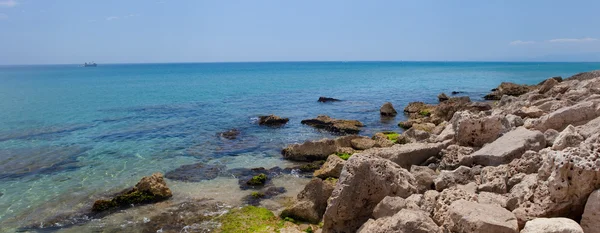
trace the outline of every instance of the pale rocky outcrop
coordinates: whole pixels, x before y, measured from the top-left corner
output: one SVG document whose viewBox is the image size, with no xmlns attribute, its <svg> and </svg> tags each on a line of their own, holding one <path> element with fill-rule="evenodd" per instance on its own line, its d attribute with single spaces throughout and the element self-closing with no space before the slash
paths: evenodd
<svg viewBox="0 0 600 233">
<path fill-rule="evenodd" d="M 595 233 L 600 232 L 600 190 L 596 190 L 590 194 L 587 200 L 584 211 L 581 221 L 581 226 L 586 233 Z"/>
<path fill-rule="evenodd" d="M 532 107 L 523 107 L 516 111 L 514 114 L 521 117 L 526 118 L 537 118 L 541 117 L 544 113 L 545 112 L 541 109 L 535 106 L 530 106 Z"/>
<path fill-rule="evenodd" d="M 449 169 L 453 169 L 457 168 L 460 164 L 460 159 L 461 161 L 463 157 L 468 155 L 474 152 L 474 149 L 470 147 L 464 147 L 457 145 L 451 145 L 441 151 L 441 160 L 439 166 L 442 169 L 448 170 Z"/>
<path fill-rule="evenodd" d="M 545 147 L 546 143 L 546 140 L 544 136 L 541 132 L 528 130 L 520 126 L 519 128 L 507 133 L 495 141 L 485 146 L 481 149 L 469 155 L 463 157 L 460 163 L 463 165 L 479 164 L 485 166 L 495 166 L 503 164 L 510 163 L 513 159 L 518 158 L 526 151 L 529 150 L 537 151 Z"/>
<path fill-rule="evenodd" d="M 351 141 L 358 138 L 367 138 L 361 136 L 352 135 L 348 136 L 345 136 L 334 139 L 323 139 L 316 141 L 307 141 L 301 144 L 293 144 L 288 146 L 284 149 L 282 151 L 283 156 L 285 159 L 297 161 L 306 161 L 325 160 L 328 156 L 337 152 L 343 152 L 344 148 L 348 148 L 352 146 Z"/>
<path fill-rule="evenodd" d="M 404 198 L 395 196 L 397 197 L 386 196 L 381 202 L 377 204 L 373 211 L 373 218 L 376 219 L 392 216 L 397 213 L 401 210 L 403 209 L 410 208 L 407 206 L 407 202 Z"/>
<path fill-rule="evenodd" d="M 448 140 L 454 139 L 455 134 L 454 129 L 452 124 L 447 124 L 441 132 L 435 139 L 434 142 L 442 142 Z"/>
<path fill-rule="evenodd" d="M 438 143 L 412 143 L 401 145 L 395 145 L 391 147 L 387 148 L 380 148 L 368 150 L 362 153 L 367 153 L 376 155 L 383 158 L 388 159 L 396 163 L 404 168 L 409 169 L 413 165 L 420 165 L 424 162 L 431 157 L 438 155 L 442 149 L 446 148 L 451 142 L 449 140 L 444 142 Z"/>
<path fill-rule="evenodd" d="M 568 147 L 571 147 L 578 146 L 584 139 L 577 131 L 575 127 L 571 125 L 569 125 L 558 135 L 553 143 L 552 149 L 555 150 L 562 150 Z"/>
<path fill-rule="evenodd" d="M 552 129 L 549 129 L 544 132 L 544 136 L 546 139 L 546 144 L 547 146 L 551 146 L 555 143 L 554 142 L 560 133 L 556 130 Z"/>
<path fill-rule="evenodd" d="M 524 120 L 520 116 L 512 115 L 514 114 L 509 114 L 504 118 L 506 118 L 512 130 L 513 129 L 524 125 Z"/>
<path fill-rule="evenodd" d="M 460 184 L 466 184 L 470 182 L 474 179 L 474 175 L 469 167 L 464 166 L 460 166 L 460 167 L 452 171 L 442 171 L 434 180 L 435 187 L 437 191 L 441 191 L 450 187 Z"/>
<path fill-rule="evenodd" d="M 135 186 L 138 191 L 150 193 L 158 197 L 167 198 L 172 196 L 172 192 L 167 186 L 162 173 L 157 172 L 150 176 L 146 176 L 141 179 Z"/>
<path fill-rule="evenodd" d="M 437 173 L 433 170 L 428 167 L 424 166 L 418 166 L 412 165 L 410 171 L 412 173 L 415 178 L 416 182 L 416 186 L 419 193 L 423 193 L 427 191 L 428 190 L 433 189 L 434 180 L 437 175 Z"/>
<path fill-rule="evenodd" d="M 465 191 L 457 188 L 450 188 L 442 191 L 438 195 L 434 205 L 432 218 L 438 225 L 446 229 L 451 229 L 452 221 L 448 212 L 451 204 L 459 200 L 473 201 L 477 201 L 477 195 Z"/>
<path fill-rule="evenodd" d="M 332 154 L 327 158 L 326 162 L 322 165 L 320 169 L 319 169 L 314 172 L 314 176 L 323 179 L 330 178 L 328 177 L 338 178 L 344 165 L 346 161 L 345 161 L 338 156 L 334 154 Z"/>
<path fill-rule="evenodd" d="M 537 218 L 533 220 L 528 221 L 523 229 L 520 233 L 584 233 L 582 227 L 573 220 L 566 218 Z M 596 228 L 594 231 L 588 231 L 594 233 L 592 232 L 597 232 Z"/>
<path fill-rule="evenodd" d="M 356 232 L 360 233 L 389 233 L 393 232 L 400 233 L 442 233 L 442 231 L 428 215 L 424 211 L 416 210 L 403 209 L 393 216 L 381 218 L 376 220 L 370 219 Z"/>
<path fill-rule="evenodd" d="M 539 169 L 542 164 L 542 157 L 539 152 L 531 151 L 526 151 L 521 157 L 512 161 L 508 165 L 509 171 L 509 175 L 512 176 L 519 173 L 528 174 L 537 173 Z"/>
<path fill-rule="evenodd" d="M 396 116 L 397 114 L 397 112 L 393 106 L 392 103 L 388 102 L 387 102 L 383 104 L 380 109 L 380 115 L 385 116 Z"/>
<path fill-rule="evenodd" d="M 478 187 L 478 191 L 483 192 L 490 192 L 494 193 L 503 194 L 508 191 L 508 187 L 507 182 L 509 178 L 509 169 L 507 165 L 501 165 L 496 167 L 489 166 L 482 169 L 481 174 L 481 179 L 480 183 L 481 183 Z"/>
<path fill-rule="evenodd" d="M 561 108 L 551 113 L 540 118 L 536 121 L 531 123 L 528 127 L 542 131 L 546 131 L 547 129 L 551 129 L 562 130 L 570 124 L 575 125 L 579 125 L 584 124 L 593 119 L 600 116 L 600 111 L 598 111 L 597 106 L 594 102 L 590 101 L 582 102 L 575 105 Z"/>
<path fill-rule="evenodd" d="M 430 138 L 431 134 L 426 131 L 415 128 L 413 124 L 413 127 L 404 132 L 403 135 L 408 138 L 413 139 L 410 141 L 422 142 Z"/>
<path fill-rule="evenodd" d="M 394 196 L 407 197 L 416 192 L 415 181 L 414 177 L 407 170 L 392 162 L 369 153 L 359 153 L 353 155 L 346 163 L 342 171 L 340 178 L 337 183 L 326 211 L 325 210 L 323 231 L 324 233 L 339 232 L 354 232 L 365 222 L 370 218 L 376 205 L 386 196 Z"/>
<path fill-rule="evenodd" d="M 375 147 L 377 143 L 375 140 L 368 138 L 358 138 L 351 140 L 352 149 L 353 148 L 359 150 L 364 150 L 369 149 Z"/>
<path fill-rule="evenodd" d="M 496 193 L 486 192 L 480 192 L 478 195 L 478 203 L 483 204 L 497 205 L 498 206 L 504 208 L 506 208 L 508 200 L 508 198 L 502 195 Z"/>
<path fill-rule="evenodd" d="M 306 185 L 303 191 L 298 194 L 297 199 L 298 201 L 292 206 L 284 210 L 281 214 L 282 218 L 289 217 L 299 220 L 310 222 L 315 224 L 321 221 L 323 215 L 327 206 L 327 201 L 331 194 L 334 188 L 334 181 L 322 180 L 318 178 L 314 178 Z"/>
<path fill-rule="evenodd" d="M 517 233 L 518 229 L 517 220 L 513 213 L 501 207 L 494 205 L 481 204 L 463 200 L 460 200 L 453 202 L 449 209 L 449 215 L 452 222 L 452 231 L 462 233 L 482 233 L 486 232 L 505 233 Z"/>
<path fill-rule="evenodd" d="M 452 119 L 451 122 L 454 128 L 456 141 L 459 145 L 464 146 L 480 147 L 487 143 L 494 141 L 510 128 L 510 125 L 504 117 L 498 116 L 488 116 L 482 112 L 475 114 L 466 111 L 461 112 L 457 112 Z"/>
</svg>

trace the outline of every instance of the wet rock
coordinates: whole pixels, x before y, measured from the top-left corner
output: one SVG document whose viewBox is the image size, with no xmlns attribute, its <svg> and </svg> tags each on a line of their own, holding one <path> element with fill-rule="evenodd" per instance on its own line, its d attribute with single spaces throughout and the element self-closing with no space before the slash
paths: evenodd
<svg viewBox="0 0 600 233">
<path fill-rule="evenodd" d="M 450 99 L 449 98 L 445 93 L 440 93 L 437 97 L 439 102 L 443 102 Z"/>
<path fill-rule="evenodd" d="M 338 156 L 336 155 L 330 155 L 327 159 L 327 160 L 322 166 L 322 167 L 314 172 L 314 176 L 319 178 L 324 179 L 331 177 L 335 178 L 339 178 L 341 172 L 344 165 L 346 161 L 345 161 Z"/>
<path fill-rule="evenodd" d="M 596 232 L 600 231 L 600 190 L 596 190 L 590 194 L 585 205 L 584 212 L 581 221 L 581 226 L 585 232 Z"/>
<path fill-rule="evenodd" d="M 251 189 L 259 189 L 267 185 L 269 185 L 273 177 L 283 174 L 286 171 L 278 167 L 274 167 L 270 169 L 266 169 L 262 167 L 257 168 L 237 168 L 228 170 L 223 174 L 237 178 L 240 189 L 244 190 Z"/>
<path fill-rule="evenodd" d="M 426 104 L 422 102 L 411 102 L 404 108 L 404 112 L 410 114 L 419 114 L 424 111 L 428 109 L 432 109 L 433 107 L 433 106 Z"/>
<path fill-rule="evenodd" d="M 218 134 L 221 137 L 225 139 L 231 140 L 235 140 L 239 136 L 241 132 L 237 129 L 232 129 L 225 131 Z"/>
<path fill-rule="evenodd" d="M 269 187 L 264 190 L 252 192 L 250 195 L 244 197 L 242 200 L 245 204 L 256 206 L 259 206 L 261 201 L 265 199 L 269 199 L 275 196 L 285 193 L 287 190 L 283 187 Z"/>
<path fill-rule="evenodd" d="M 412 143 L 401 145 L 395 145 L 391 147 L 387 148 L 379 148 L 373 149 L 363 152 L 364 153 L 373 154 L 382 158 L 388 159 L 404 168 L 408 169 L 413 165 L 422 165 L 425 161 L 431 157 L 438 156 L 441 150 L 447 147 L 450 143 L 450 140 L 445 142 L 437 143 Z"/>
<path fill-rule="evenodd" d="M 531 131 L 521 127 L 507 133 L 493 142 L 484 146 L 483 148 L 469 155 L 463 157 L 460 164 L 467 165 L 476 164 L 486 166 L 496 166 L 509 163 L 514 159 L 520 157 L 524 152 L 529 150 L 538 151 L 545 147 L 546 140 L 543 134 L 538 131 Z"/>
<path fill-rule="evenodd" d="M 282 118 L 278 116 L 274 115 L 268 115 L 266 116 L 259 116 L 259 122 L 258 120 L 259 125 L 274 126 L 278 126 L 285 125 L 289 120 L 289 118 Z"/>
<path fill-rule="evenodd" d="M 464 111 L 455 114 L 451 121 L 455 132 L 455 140 L 459 145 L 464 146 L 480 147 L 487 143 L 491 142 L 498 138 L 503 133 L 507 131 L 510 126 L 508 122 L 504 117 L 498 116 L 488 116 L 483 113 L 475 114 Z"/>
<path fill-rule="evenodd" d="M 325 115 L 320 115 L 314 119 L 310 119 L 302 120 L 301 123 L 319 129 L 323 129 L 332 132 L 342 134 L 355 134 L 359 133 L 361 129 L 364 125 L 359 121 L 355 120 L 351 120 L 335 119 Z"/>
<path fill-rule="evenodd" d="M 316 224 L 320 222 L 327 206 L 327 201 L 331 195 L 335 185 L 335 181 L 329 180 L 323 180 L 316 178 L 310 181 L 305 187 L 303 191 L 298 194 L 297 199 L 299 201 L 289 208 L 286 208 L 281 214 L 281 218 L 289 217 L 298 220 L 305 221 Z"/>
<path fill-rule="evenodd" d="M 461 91 L 452 91 L 451 94 L 454 95 L 465 93 Z"/>
<path fill-rule="evenodd" d="M 572 106 L 562 108 L 544 116 L 540 118 L 536 121 L 531 123 L 529 127 L 535 129 L 542 131 L 546 131 L 548 129 L 562 130 L 570 124 L 575 125 L 579 125 L 584 124 L 593 119 L 600 116 L 600 111 L 597 110 L 597 105 L 593 102 L 590 101 L 586 102 L 582 102 Z"/>
<path fill-rule="evenodd" d="M 333 98 L 327 97 L 319 97 L 318 102 L 326 103 L 329 102 L 336 102 L 341 101 L 341 100 Z"/>
<path fill-rule="evenodd" d="M 380 109 L 380 115 L 383 116 L 388 116 L 392 117 L 397 115 L 397 111 L 394 108 L 392 104 L 393 103 L 387 102 L 383 104 Z"/>
<path fill-rule="evenodd" d="M 356 232 L 361 233 L 386 233 L 390 232 L 413 233 L 441 233 L 441 230 L 435 223 L 425 212 L 418 210 L 412 210 L 404 209 L 390 217 L 380 218 L 376 220 L 370 219 Z"/>
<path fill-rule="evenodd" d="M 445 121 L 450 120 L 456 112 L 464 110 L 468 110 L 479 111 L 478 108 L 479 105 L 473 105 L 469 97 L 466 96 L 462 97 L 454 97 L 447 100 L 438 104 L 435 108 L 433 112 L 436 117 L 440 118 Z M 482 106 L 484 105 L 486 104 L 482 104 Z"/>
<path fill-rule="evenodd" d="M 449 214 L 453 224 L 452 228 L 454 232 L 469 233 L 490 232 L 505 233 L 517 233 L 519 228 L 518 227 L 516 217 L 509 211 L 503 208 L 493 205 L 480 204 L 463 200 L 459 200 L 452 203 L 449 210 Z"/>
<path fill-rule="evenodd" d="M 0 179 L 9 179 L 18 178 L 40 174 L 51 174 L 68 170 L 73 170 L 78 168 L 82 165 L 78 161 L 77 157 L 84 155 L 90 148 L 74 146 L 59 146 L 53 147 L 47 146 L 38 147 L 13 149 L 0 149 Z"/>
<path fill-rule="evenodd" d="M 321 160 L 317 161 L 315 161 L 301 165 L 292 167 L 292 169 L 294 169 L 300 171 L 300 173 L 313 173 L 317 170 L 321 168 L 322 165 L 324 165 L 325 161 Z"/>
<path fill-rule="evenodd" d="M 337 152 L 345 153 L 344 148 L 351 147 L 351 140 L 359 138 L 367 138 L 365 137 L 351 135 L 349 136 L 345 136 L 334 139 L 324 139 L 316 141 L 308 141 L 301 144 L 293 144 L 288 146 L 282 150 L 282 154 L 285 159 L 296 161 L 305 161 L 326 160 L 328 156 Z"/>
<path fill-rule="evenodd" d="M 571 125 L 570 125 L 566 128 L 558 135 L 553 143 L 552 149 L 555 150 L 562 150 L 568 147 L 575 147 L 579 145 L 584 139 L 577 131 L 575 127 Z"/>
<path fill-rule="evenodd" d="M 469 167 L 464 166 L 460 166 L 460 167 L 452 171 L 447 171 L 445 170 L 440 173 L 433 181 L 435 185 L 435 189 L 438 191 L 441 191 L 450 187 L 455 186 L 459 184 L 466 184 L 474 180 L 474 175 Z"/>
<path fill-rule="evenodd" d="M 424 166 L 417 166 L 413 165 L 410 169 L 411 175 L 412 173 L 415 178 L 416 182 L 416 185 L 418 193 L 423 193 L 427 191 L 435 188 L 434 185 L 434 179 L 436 178 L 437 174 L 436 172 L 428 167 Z"/>
<path fill-rule="evenodd" d="M 131 189 L 118 194 L 110 200 L 98 200 L 93 204 L 92 211 L 99 212 L 117 208 L 125 208 L 135 204 L 145 204 L 157 202 L 165 200 L 171 197 L 172 193 L 166 184 L 161 173 L 154 173 L 152 176 L 144 177 Z"/>
<path fill-rule="evenodd" d="M 519 233 L 585 233 L 581 226 L 574 221 L 570 219 L 566 218 L 536 218 L 526 223 L 524 229 Z M 585 231 L 588 232 L 595 232 L 593 231 Z"/>
<path fill-rule="evenodd" d="M 174 170 L 170 171 L 165 174 L 165 177 L 169 179 L 174 180 L 193 182 L 198 182 L 204 180 L 210 180 L 214 179 L 219 176 L 225 167 L 224 165 L 212 165 L 201 163 L 195 163 L 197 164 L 184 165 Z"/>
<path fill-rule="evenodd" d="M 376 205 L 386 196 L 394 196 L 407 197 L 416 192 L 414 177 L 407 171 L 394 163 L 371 154 L 365 153 L 359 153 L 352 156 L 347 162 L 343 169 L 339 180 L 332 194 L 331 199 L 324 216 L 324 221 L 323 232 L 354 232 L 365 222 L 370 218 Z"/>
</svg>

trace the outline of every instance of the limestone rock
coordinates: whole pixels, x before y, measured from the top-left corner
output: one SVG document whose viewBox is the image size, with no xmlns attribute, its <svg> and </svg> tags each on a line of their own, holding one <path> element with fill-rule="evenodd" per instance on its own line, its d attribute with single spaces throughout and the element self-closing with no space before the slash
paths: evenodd
<svg viewBox="0 0 600 233">
<path fill-rule="evenodd" d="M 298 194 L 297 199 L 299 201 L 289 208 L 285 209 L 281 214 L 282 218 L 289 217 L 299 220 L 306 221 L 312 223 L 316 223 L 320 222 L 327 206 L 327 201 L 331 194 L 334 188 L 334 182 L 315 178 L 306 185 L 303 191 Z"/>
<path fill-rule="evenodd" d="M 452 225 L 453 225 L 452 220 L 450 217 L 449 211 L 451 204 L 459 200 L 473 201 L 477 201 L 477 195 L 470 193 L 468 193 L 463 190 L 455 188 L 450 188 L 444 190 L 438 195 L 434 205 L 433 216 L 433 220 L 440 226 L 446 229 L 451 229 Z"/>
<path fill-rule="evenodd" d="M 351 140 L 352 148 L 359 150 L 364 150 L 369 149 L 375 147 L 377 143 L 375 140 L 368 138 L 358 138 Z"/>
<path fill-rule="evenodd" d="M 513 175 L 520 173 L 528 174 L 537 173 L 542 164 L 542 156 L 538 152 L 532 151 L 526 151 L 521 157 L 512 161 L 507 165 L 510 170 L 508 174 Z"/>
<path fill-rule="evenodd" d="M 404 168 L 408 169 L 413 165 L 420 165 L 424 162 L 431 157 L 438 155 L 442 149 L 446 148 L 450 143 L 450 141 L 447 141 L 439 143 L 412 143 L 401 145 L 395 145 L 391 147 L 387 148 L 382 148 L 372 149 L 365 152 L 371 153 L 383 158 L 388 159 L 398 164 Z"/>
<path fill-rule="evenodd" d="M 376 205 L 386 196 L 394 196 L 407 197 L 416 192 L 414 177 L 406 170 L 394 163 L 376 156 L 369 153 L 359 153 L 354 155 L 346 162 L 331 198 L 330 202 L 325 213 L 323 231 L 325 233 L 338 232 L 354 232 L 365 222 L 370 218 Z"/>
<path fill-rule="evenodd" d="M 464 156 L 460 163 L 463 165 L 477 164 L 485 166 L 494 166 L 509 163 L 514 159 L 520 157 L 524 152 L 529 150 L 538 151 L 545 147 L 546 140 L 543 134 L 538 131 L 531 131 L 521 127 L 507 133 L 493 142 L 485 146 L 481 149 L 467 156 Z"/>
<path fill-rule="evenodd" d="M 422 102 L 411 102 L 405 107 L 404 112 L 410 114 L 418 114 L 422 111 L 426 109 L 432 108 L 432 106 L 430 105 L 428 105 Z"/>
<path fill-rule="evenodd" d="M 580 81 L 592 79 L 598 77 L 600 77 L 600 70 L 593 70 L 595 71 L 585 72 L 579 73 L 572 76 L 564 80 L 568 81 L 575 80 L 576 80 Z"/>
<path fill-rule="evenodd" d="M 451 122 L 454 128 L 455 134 L 455 139 L 458 144 L 462 146 L 467 146 L 480 147 L 487 143 L 494 141 L 503 133 L 507 131 L 510 127 L 508 122 L 504 117 L 496 116 L 487 116 L 483 113 L 475 114 L 464 112 L 457 112 L 452 119 Z"/>
<path fill-rule="evenodd" d="M 560 132 L 556 131 L 558 130 L 553 129 L 549 129 L 544 132 L 544 137 L 546 138 L 546 142 L 547 146 L 551 146 L 555 143 L 554 142 L 560 133 Z"/>
<path fill-rule="evenodd" d="M 314 119 L 310 119 L 302 120 L 301 123 L 315 128 L 322 129 L 332 132 L 342 134 L 357 134 L 361 129 L 364 125 L 359 121 L 355 120 L 351 120 L 335 119 L 325 115 L 320 115 Z"/>
<path fill-rule="evenodd" d="M 463 157 L 468 155 L 474 152 L 474 149 L 470 147 L 464 147 L 457 145 L 451 145 L 441 151 L 441 153 L 442 157 L 439 166 L 442 169 L 448 170 L 449 169 L 453 169 L 457 168 L 460 164 L 460 161 Z"/>
<path fill-rule="evenodd" d="M 445 102 L 443 101 L 449 100 L 449 98 L 445 93 L 441 93 L 437 96 L 440 103 L 441 102 Z"/>
<path fill-rule="evenodd" d="M 545 80 L 541 85 L 538 91 L 538 93 L 543 94 L 551 90 L 554 86 L 558 84 L 560 82 L 556 79 L 552 78 Z"/>
<path fill-rule="evenodd" d="M 143 177 L 132 189 L 126 190 L 118 194 L 110 200 L 99 200 L 95 201 L 92 207 L 92 211 L 99 212 L 116 208 L 127 208 L 139 204 L 145 204 L 157 202 L 165 200 L 171 197 L 172 193 L 165 183 L 162 173 L 155 173 L 150 176 Z"/>
<path fill-rule="evenodd" d="M 480 192 L 478 195 L 478 203 L 483 204 L 497 205 L 498 206 L 504 208 L 506 208 L 508 198 L 502 195 L 496 193 L 486 192 Z"/>
<path fill-rule="evenodd" d="M 413 127 L 406 131 L 405 131 L 403 135 L 408 138 L 413 139 L 413 141 L 417 141 L 418 142 L 423 141 L 429 139 L 430 135 L 427 131 L 416 129 L 413 124 Z"/>
<path fill-rule="evenodd" d="M 293 144 L 288 146 L 282 150 L 283 157 L 286 159 L 296 161 L 306 161 L 325 160 L 328 156 L 337 152 L 342 152 L 341 149 L 345 147 L 351 147 L 351 140 L 359 138 L 363 138 L 359 136 L 350 135 L 352 136 L 347 136 L 341 137 L 334 139 L 324 139 L 316 141 L 308 141 L 301 144 Z"/>
<path fill-rule="evenodd" d="M 381 218 L 376 220 L 370 219 L 356 232 L 360 233 L 389 233 L 393 232 L 404 233 L 441 233 L 442 231 L 428 215 L 422 211 L 404 209 L 390 217 Z"/>
<path fill-rule="evenodd" d="M 418 166 L 412 165 L 410 171 L 412 173 L 415 178 L 417 186 L 416 186 L 419 193 L 423 193 L 427 191 L 428 190 L 434 189 L 434 179 L 437 175 L 436 172 L 428 167 L 424 166 Z"/>
<path fill-rule="evenodd" d="M 440 134 L 435 138 L 434 142 L 442 142 L 447 140 L 454 139 L 455 134 L 454 129 L 452 124 L 447 124 L 449 125 L 446 125 Z"/>
<path fill-rule="evenodd" d="M 524 121 L 520 116 L 512 115 L 514 114 L 509 114 L 505 116 L 512 130 L 513 129 L 524 125 Z"/>
<path fill-rule="evenodd" d="M 524 229 L 519 233 L 585 233 L 581 226 L 574 221 L 570 219 L 566 218 L 536 218 L 526 223 Z M 595 232 L 599 229 L 593 229 L 596 231 L 588 231 L 591 232 Z"/>
<path fill-rule="evenodd" d="M 392 104 L 393 103 L 387 102 L 383 104 L 380 109 L 380 115 L 385 116 L 395 116 L 397 115 L 397 111 L 394 108 Z"/>
<path fill-rule="evenodd" d="M 583 136 L 583 137 L 588 138 L 594 134 L 598 132 L 600 132 L 600 117 L 598 117 L 590 121 L 584 125 L 578 126 L 577 129 L 578 133 Z"/>
<path fill-rule="evenodd" d="M 162 173 L 155 173 L 150 176 L 143 177 L 135 186 L 136 189 L 143 192 L 147 192 L 159 197 L 167 198 L 172 196 L 172 192 L 167 186 L 164 180 Z"/>
<path fill-rule="evenodd" d="M 435 187 L 437 191 L 441 191 L 450 187 L 454 186 L 458 184 L 466 184 L 474 180 L 473 172 L 472 174 L 471 168 L 465 166 L 461 166 L 455 170 L 451 171 L 442 171 L 434 180 Z"/>
<path fill-rule="evenodd" d="M 530 106 L 532 107 L 522 107 L 513 114 L 524 118 L 537 118 L 541 117 L 544 113 L 545 112 L 541 109 L 535 106 Z"/>
<path fill-rule="evenodd" d="M 482 204 L 461 200 L 453 202 L 449 209 L 449 214 L 453 224 L 452 230 L 455 232 L 464 233 L 482 233 L 486 232 L 505 233 L 517 233 L 519 229 L 516 218 L 513 213 L 503 208 L 493 205 Z"/>
<path fill-rule="evenodd" d="M 595 233 L 600 232 L 600 190 L 596 190 L 590 194 L 587 200 L 584 211 L 581 221 L 581 226 L 586 233 Z"/>
<path fill-rule="evenodd" d="M 346 161 L 345 161 L 338 156 L 334 154 L 332 154 L 327 158 L 326 162 L 322 165 L 320 169 L 319 169 L 314 172 L 314 176 L 323 179 L 330 178 L 328 177 L 338 178 Z"/>
<path fill-rule="evenodd" d="M 584 139 L 577 131 L 575 127 L 572 125 L 570 125 L 562 131 L 556 138 L 553 144 L 552 149 L 555 150 L 562 150 L 568 147 L 574 147 L 579 145 Z"/>
<path fill-rule="evenodd" d="M 507 165 L 502 165 L 495 167 L 484 167 L 481 172 L 481 183 L 477 189 L 481 192 L 490 192 L 494 193 L 503 194 L 507 192 L 508 190 L 507 186 L 507 182 L 509 178 L 509 170 Z"/>
<path fill-rule="evenodd" d="M 258 120 L 259 125 L 274 126 L 278 126 L 285 125 L 289 120 L 289 118 L 282 118 L 278 116 L 274 115 L 268 115 L 266 116 L 259 116 L 259 122 Z"/>
<path fill-rule="evenodd" d="M 569 124 L 578 125 L 584 124 L 593 119 L 600 116 L 600 111 L 598 111 L 594 102 L 589 101 L 587 102 L 582 102 L 575 105 L 561 108 L 538 119 L 538 121 L 531 125 L 533 128 L 541 131 L 545 131 L 548 129 L 552 129 L 561 130 L 568 126 Z"/>
<path fill-rule="evenodd" d="M 376 219 L 392 216 L 399 212 L 400 210 L 408 208 L 407 207 L 407 203 L 405 199 L 401 197 L 396 197 L 386 196 L 381 202 L 377 204 L 373 211 L 373 218 Z"/>
</svg>

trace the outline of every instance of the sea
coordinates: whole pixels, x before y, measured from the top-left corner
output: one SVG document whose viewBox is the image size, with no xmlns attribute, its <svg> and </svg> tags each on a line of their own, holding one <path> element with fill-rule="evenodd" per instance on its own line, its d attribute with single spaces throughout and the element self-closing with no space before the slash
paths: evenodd
<svg viewBox="0 0 600 233">
<path fill-rule="evenodd" d="M 301 124 L 301 120 L 326 115 L 341 119 L 356 119 L 366 124 L 360 134 L 370 136 L 380 131 L 402 131 L 396 124 L 406 118 L 402 113 L 393 119 L 380 118 L 379 109 L 384 102 L 391 102 L 399 112 L 411 101 L 436 103 L 438 93 L 461 92 L 455 96 L 468 96 L 477 101 L 502 82 L 536 84 L 550 77 L 561 76 L 565 78 L 580 72 L 600 69 L 600 63 L 474 62 L 258 62 L 252 63 L 114 64 L 100 64 L 96 67 L 82 67 L 78 65 L 32 65 L 0 66 L 0 232 L 49 227 L 49 218 L 88 211 L 93 201 L 132 186 L 142 177 L 157 172 L 167 173 L 184 165 L 199 163 L 221 165 L 227 169 L 289 167 L 298 164 L 282 159 L 281 149 L 290 144 L 336 136 Z M 220 176 L 214 179 L 197 181 L 166 180 L 176 200 L 211 198 L 233 206 L 242 204 L 241 199 L 251 191 L 240 189 L 236 177 Z M 295 196 L 310 179 L 290 174 L 278 178 L 278 183 L 286 187 L 288 196 Z M 269 114 L 290 118 L 289 124 L 276 128 L 258 126 L 256 117 Z M 236 128 L 241 134 L 234 140 L 224 139 L 218 133 Z M 336 98 L 342 101 L 329 103 L 316 102 L 320 96 Z M 68 230 L 68 224 L 55 224 L 53 231 Z M 122 219 L 114 224 L 130 224 L 131 220 Z"/>
</svg>

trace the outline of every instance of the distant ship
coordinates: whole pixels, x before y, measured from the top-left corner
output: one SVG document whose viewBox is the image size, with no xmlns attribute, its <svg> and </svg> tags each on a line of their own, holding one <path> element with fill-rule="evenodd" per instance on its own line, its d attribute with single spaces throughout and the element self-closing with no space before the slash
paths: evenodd
<svg viewBox="0 0 600 233">
<path fill-rule="evenodd" d="M 83 67 L 96 67 L 97 65 L 97 64 L 93 62 L 89 63 L 85 62 L 87 63 L 84 63 Z"/>
</svg>

